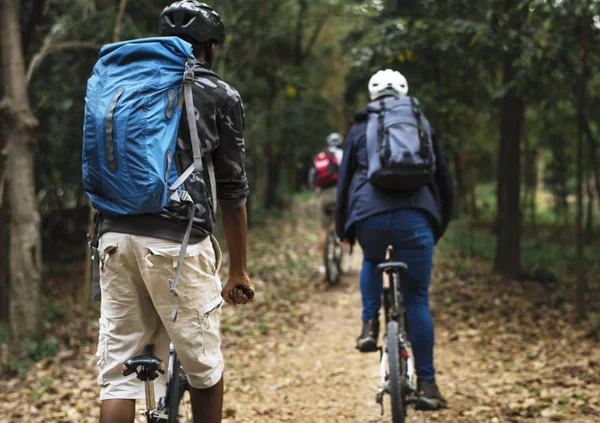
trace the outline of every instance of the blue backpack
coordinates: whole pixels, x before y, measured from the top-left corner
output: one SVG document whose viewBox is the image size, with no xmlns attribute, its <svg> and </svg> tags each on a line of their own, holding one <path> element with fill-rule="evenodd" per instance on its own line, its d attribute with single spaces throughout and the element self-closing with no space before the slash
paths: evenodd
<svg viewBox="0 0 600 423">
<path fill-rule="evenodd" d="M 99 59 L 88 82 L 85 105 L 82 163 L 83 186 L 95 209 L 105 216 L 115 216 L 159 213 L 170 201 L 189 202 L 189 222 L 184 236 L 175 278 L 170 281 L 171 290 L 176 296 L 175 287 L 181 273 L 182 264 L 192 228 L 195 206 L 189 194 L 182 189 L 182 184 L 194 172 L 202 173 L 204 156 L 209 174 L 214 204 L 216 208 L 216 188 L 210 151 L 202 151 L 202 145 L 199 139 L 194 111 L 192 92 L 195 58 L 190 44 L 177 37 L 160 37 L 128 41 L 104 46 L 99 53 Z M 194 158 L 194 163 L 179 176 L 174 161 L 179 123 L 185 101 Z M 173 321 L 176 316 L 176 302 Z"/>
<path fill-rule="evenodd" d="M 435 171 L 435 157 L 433 149 L 431 128 L 428 121 L 422 114 L 418 101 L 414 97 L 404 96 L 400 97 L 385 97 L 369 104 L 368 109 L 369 115 L 367 129 L 368 177 L 371 184 L 382 190 L 391 192 L 411 190 L 433 183 Z"/>
</svg>

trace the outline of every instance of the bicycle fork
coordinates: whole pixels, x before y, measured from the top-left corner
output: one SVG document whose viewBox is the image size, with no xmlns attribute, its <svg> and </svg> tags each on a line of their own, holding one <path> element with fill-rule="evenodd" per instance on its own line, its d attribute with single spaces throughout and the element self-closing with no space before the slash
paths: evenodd
<svg viewBox="0 0 600 423">
<path fill-rule="evenodd" d="M 409 351 L 410 346 L 401 334 L 399 338 L 400 352 L 399 360 L 405 360 L 406 366 L 406 376 L 405 380 L 408 390 L 411 394 L 406 405 L 414 403 L 416 388 L 414 384 L 415 367 L 414 363 L 414 359 L 410 356 Z M 389 394 L 389 376 L 387 368 L 389 357 L 386 347 L 380 347 L 380 375 L 381 385 L 376 395 L 376 403 L 381 406 L 381 415 L 384 416 L 384 409 L 383 398 L 385 394 Z"/>
<path fill-rule="evenodd" d="M 384 407 L 383 400 L 384 394 L 389 392 L 388 383 L 388 378 L 387 367 L 388 357 L 387 348 L 383 347 L 380 347 L 380 369 L 381 385 L 376 395 L 376 403 L 381 406 L 381 415 L 384 416 Z"/>
</svg>

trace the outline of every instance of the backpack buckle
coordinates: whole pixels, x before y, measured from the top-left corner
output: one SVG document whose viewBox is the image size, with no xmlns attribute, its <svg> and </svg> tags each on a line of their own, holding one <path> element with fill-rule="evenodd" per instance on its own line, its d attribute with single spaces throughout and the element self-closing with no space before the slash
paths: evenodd
<svg viewBox="0 0 600 423">
<path fill-rule="evenodd" d="M 190 67 L 190 65 L 191 64 L 187 63 L 186 64 L 184 75 L 184 81 L 187 82 L 193 82 L 194 76 L 195 76 L 193 63 Z"/>
</svg>

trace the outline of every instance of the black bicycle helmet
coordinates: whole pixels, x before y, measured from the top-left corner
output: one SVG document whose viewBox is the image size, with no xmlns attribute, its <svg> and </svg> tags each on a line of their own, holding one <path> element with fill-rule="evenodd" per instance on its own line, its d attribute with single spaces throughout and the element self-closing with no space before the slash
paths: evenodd
<svg viewBox="0 0 600 423">
<path fill-rule="evenodd" d="M 166 7 L 161 14 L 159 33 L 162 36 L 186 36 L 196 43 L 212 42 L 216 44 L 221 44 L 225 39 L 225 28 L 222 20 L 216 11 L 208 5 L 195 0 L 184 0 L 177 1 Z"/>
</svg>

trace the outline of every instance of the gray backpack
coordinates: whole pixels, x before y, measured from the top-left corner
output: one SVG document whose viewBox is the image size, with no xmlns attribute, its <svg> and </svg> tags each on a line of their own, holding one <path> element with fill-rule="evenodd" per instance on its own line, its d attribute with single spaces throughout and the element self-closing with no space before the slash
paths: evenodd
<svg viewBox="0 0 600 423">
<path fill-rule="evenodd" d="M 435 170 L 435 158 L 433 150 L 431 129 L 428 120 L 422 115 L 418 100 L 407 96 L 401 97 L 386 97 L 371 103 L 367 109 L 369 113 L 367 129 L 368 179 L 371 184 L 385 191 L 402 191 L 415 189 L 433 183 Z"/>
</svg>

